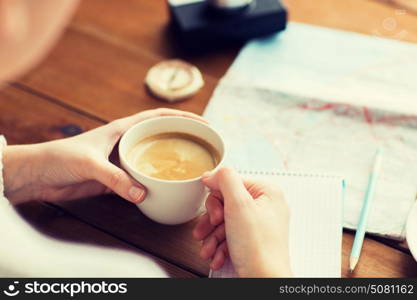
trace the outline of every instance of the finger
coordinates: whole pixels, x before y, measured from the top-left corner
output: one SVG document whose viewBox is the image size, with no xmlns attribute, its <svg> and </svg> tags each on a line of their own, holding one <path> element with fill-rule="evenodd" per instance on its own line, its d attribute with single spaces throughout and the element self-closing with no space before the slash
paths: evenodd
<svg viewBox="0 0 417 300">
<path fill-rule="evenodd" d="M 216 238 L 213 236 L 211 236 L 203 241 L 203 243 L 200 253 L 201 258 L 206 260 L 210 258 L 215 254 L 217 246 L 218 243 Z"/>
<path fill-rule="evenodd" d="M 201 251 L 202 255 L 203 258 L 206 259 L 212 257 L 215 253 L 218 244 L 222 243 L 226 238 L 225 227 L 224 222 L 223 224 L 219 226 L 204 240 Z"/>
<path fill-rule="evenodd" d="M 228 255 L 227 246 L 226 241 L 225 241 L 221 243 L 217 248 L 210 266 L 211 269 L 216 270 L 220 269 L 223 265 Z"/>
<path fill-rule="evenodd" d="M 102 162 L 95 162 L 92 171 L 94 178 L 123 198 L 134 203 L 139 203 L 143 201 L 146 195 L 146 189 L 139 183 L 134 180 L 125 172 L 121 169 L 114 165 L 106 161 Z"/>
<path fill-rule="evenodd" d="M 215 226 L 212 225 L 210 221 L 209 215 L 206 212 L 200 219 L 196 225 L 193 231 L 193 236 L 195 239 L 200 241 L 206 238 L 211 232 L 215 230 Z"/>
<path fill-rule="evenodd" d="M 205 204 L 210 219 L 210 223 L 214 226 L 216 226 L 220 224 L 224 219 L 223 210 L 223 206 L 220 200 L 217 198 L 211 193 L 208 197 Z"/>
<path fill-rule="evenodd" d="M 259 197 L 264 194 L 267 189 L 268 185 L 260 181 L 255 181 L 250 179 L 244 178 L 243 177 L 243 181 L 246 188 L 249 193 L 255 199 Z"/>
<path fill-rule="evenodd" d="M 225 240 L 226 239 L 225 224 L 225 223 L 220 224 L 222 225 L 217 226 L 215 230 L 209 234 L 208 238 L 213 237 L 217 238 L 216 239 L 219 243 Z"/>
<path fill-rule="evenodd" d="M 283 194 L 281 190 L 274 185 L 269 184 L 266 182 L 245 178 L 241 178 L 246 189 L 252 197 L 255 199 L 263 195 L 266 195 L 273 199 L 278 198 L 282 198 Z M 208 172 L 208 173 L 202 176 L 203 183 L 205 183 L 207 179 L 216 174 Z M 222 199 L 221 193 L 219 191 L 213 190 L 211 193 L 216 195 L 217 198 Z"/>
<path fill-rule="evenodd" d="M 259 198 L 264 195 L 268 197 L 262 197 L 265 199 L 275 200 L 276 199 L 282 199 L 283 197 L 283 193 L 282 191 L 277 185 L 262 181 L 246 179 L 243 179 L 245 187 L 252 196 L 255 199 Z"/>
<path fill-rule="evenodd" d="M 225 205 L 236 205 L 240 206 L 246 204 L 253 199 L 249 192 L 247 190 L 242 179 L 233 169 L 229 168 L 223 167 L 216 172 L 203 175 L 202 181 L 209 189 L 220 191 L 223 197 Z"/>
<path fill-rule="evenodd" d="M 211 190 L 210 195 L 211 195 L 220 200 L 221 201 L 223 201 L 223 199 L 222 195 L 220 191 Z"/>
</svg>

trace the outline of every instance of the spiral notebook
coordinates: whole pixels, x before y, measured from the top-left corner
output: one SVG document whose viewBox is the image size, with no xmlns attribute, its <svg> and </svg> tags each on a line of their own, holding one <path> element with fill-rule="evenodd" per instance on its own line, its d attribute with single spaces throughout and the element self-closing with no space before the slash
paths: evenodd
<svg viewBox="0 0 417 300">
<path fill-rule="evenodd" d="M 324 175 L 261 172 L 241 172 L 242 176 L 266 181 L 277 185 L 283 191 L 289 206 L 291 215 L 289 232 L 290 258 L 293 272 L 296 277 L 341 277 L 341 271 L 343 205 L 345 190 L 344 182 L 340 177 Z M 221 270 L 211 271 L 209 277 L 218 278 L 237 277 L 231 264 L 228 260 Z"/>
</svg>

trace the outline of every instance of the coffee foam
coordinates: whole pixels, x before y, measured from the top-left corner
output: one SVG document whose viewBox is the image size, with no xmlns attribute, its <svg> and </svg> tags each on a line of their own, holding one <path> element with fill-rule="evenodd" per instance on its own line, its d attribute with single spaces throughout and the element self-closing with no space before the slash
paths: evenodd
<svg viewBox="0 0 417 300">
<path fill-rule="evenodd" d="M 205 172 L 214 169 L 219 162 L 219 155 L 213 146 L 198 137 L 189 134 L 177 132 L 172 132 L 168 133 L 163 133 L 152 136 L 139 141 L 130 151 L 128 155 L 128 159 L 134 168 L 138 171 L 151 177 L 167 180 L 183 180 L 195 178 L 200 176 Z"/>
</svg>

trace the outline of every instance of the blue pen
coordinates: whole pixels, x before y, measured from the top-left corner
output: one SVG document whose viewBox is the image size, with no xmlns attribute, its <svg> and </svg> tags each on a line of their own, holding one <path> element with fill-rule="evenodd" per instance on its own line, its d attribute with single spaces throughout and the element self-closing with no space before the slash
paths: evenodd
<svg viewBox="0 0 417 300">
<path fill-rule="evenodd" d="M 383 148 L 378 148 L 375 155 L 375 159 L 373 169 L 370 175 L 367 189 L 360 215 L 359 221 L 357 226 L 356 233 L 350 256 L 349 267 L 350 272 L 353 272 L 358 262 L 360 255 L 363 243 L 367 225 L 370 208 L 374 198 L 376 182 L 379 175 L 381 168 L 382 156 Z"/>
</svg>

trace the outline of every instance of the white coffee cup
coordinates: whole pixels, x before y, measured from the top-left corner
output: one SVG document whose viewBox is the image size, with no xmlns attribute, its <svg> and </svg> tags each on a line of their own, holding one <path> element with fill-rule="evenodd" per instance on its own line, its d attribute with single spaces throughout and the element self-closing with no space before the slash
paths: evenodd
<svg viewBox="0 0 417 300">
<path fill-rule="evenodd" d="M 201 208 L 207 196 L 208 191 L 201 182 L 201 176 L 196 178 L 185 180 L 164 180 L 148 176 L 136 170 L 130 164 L 128 158 L 129 151 L 142 139 L 161 133 L 180 132 L 196 136 L 212 145 L 218 152 L 220 156 L 220 161 L 214 170 L 218 168 L 222 163 L 225 155 L 225 149 L 224 142 L 220 135 L 212 128 L 208 125 L 190 118 L 170 116 L 149 119 L 139 123 L 130 128 L 122 137 L 119 144 L 119 154 L 122 167 L 135 179 L 147 188 L 147 194 L 146 198 L 142 203 L 138 204 L 139 209 L 149 218 L 159 223 L 173 225 L 187 222 L 194 218 L 201 212 Z"/>
</svg>

